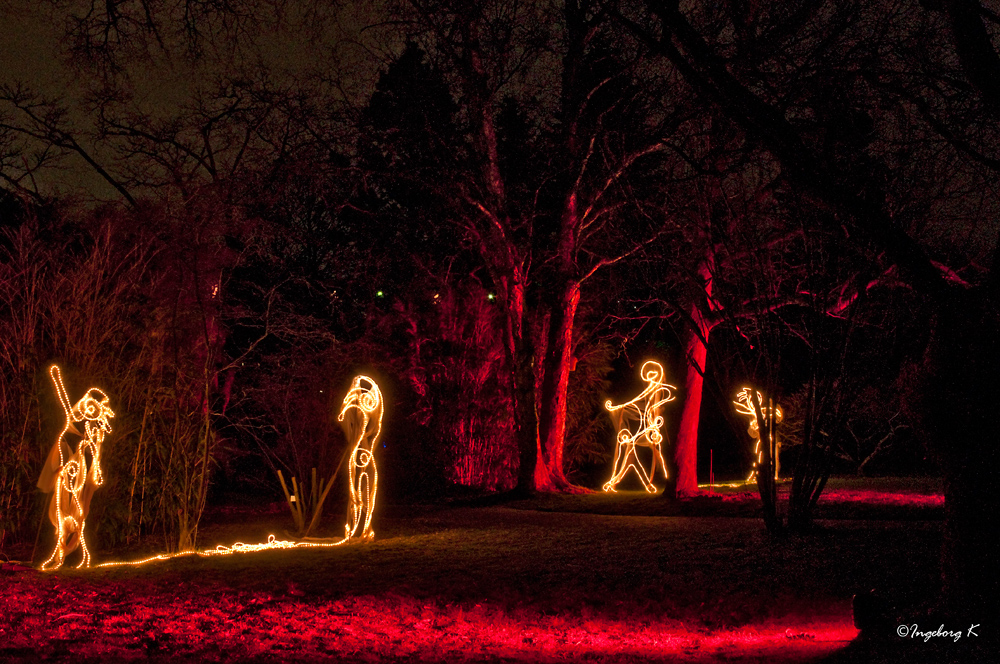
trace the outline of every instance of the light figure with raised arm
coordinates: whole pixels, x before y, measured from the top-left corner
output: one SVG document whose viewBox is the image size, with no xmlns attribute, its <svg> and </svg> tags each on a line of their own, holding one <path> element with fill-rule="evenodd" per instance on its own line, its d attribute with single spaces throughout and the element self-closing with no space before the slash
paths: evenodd
<svg viewBox="0 0 1000 664">
<path fill-rule="evenodd" d="M 43 492 L 53 492 L 48 512 L 49 520 L 56 528 L 56 540 L 54 552 L 41 566 L 42 571 L 55 570 L 62 566 L 67 555 L 79 547 L 82 551 L 82 559 L 77 567 L 90 567 L 90 556 L 84 533 L 85 521 L 94 491 L 104 483 L 100 464 L 102 447 L 106 434 L 111 433 L 110 419 L 115 416 L 109 405 L 109 397 L 99 388 L 90 388 L 76 404 L 71 406 L 58 365 L 52 365 L 49 372 L 65 416 L 65 424 L 47 458 L 37 485 Z M 71 448 L 66 434 L 82 437 L 75 450 Z M 82 433 L 76 425 L 83 422 Z"/>
<path fill-rule="evenodd" d="M 661 412 L 663 404 L 673 400 L 675 387 L 664 383 L 665 373 L 662 365 L 650 359 L 641 366 L 640 375 L 646 383 L 644 390 L 632 400 L 619 405 L 613 405 L 609 399 L 604 405 L 614 419 L 617 430 L 617 442 L 612 478 L 602 486 L 605 492 L 613 492 L 630 468 L 634 468 L 648 493 L 655 493 L 657 489 L 650 480 L 655 473 L 657 460 L 662 464 L 664 477 L 667 478 L 667 469 L 662 453 L 663 436 L 660 430 L 664 422 Z M 651 471 L 647 473 L 637 454 L 636 447 L 650 447 L 653 453 Z"/>
</svg>

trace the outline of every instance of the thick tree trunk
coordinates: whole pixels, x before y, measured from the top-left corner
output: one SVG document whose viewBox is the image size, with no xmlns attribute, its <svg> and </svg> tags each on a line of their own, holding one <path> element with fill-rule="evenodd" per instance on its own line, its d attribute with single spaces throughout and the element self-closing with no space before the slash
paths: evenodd
<svg viewBox="0 0 1000 664">
<path fill-rule="evenodd" d="M 531 365 L 531 356 L 530 347 L 518 349 L 513 370 L 513 384 L 515 403 L 516 432 L 519 455 L 519 465 L 515 492 L 527 496 L 535 491 L 535 476 L 538 460 L 538 427 L 537 412 L 535 408 L 535 392 L 534 377 Z"/>
<path fill-rule="evenodd" d="M 684 381 L 681 393 L 683 400 L 679 429 L 676 439 L 674 457 L 677 472 L 676 477 L 676 492 L 678 496 L 691 495 L 698 493 L 697 472 L 697 454 L 698 432 L 702 399 L 705 367 L 707 356 L 707 348 L 702 338 L 692 331 L 685 342 L 685 351 L 687 362 Z M 706 326 L 704 334 L 707 340 L 708 329 Z"/>
<path fill-rule="evenodd" d="M 514 492 L 526 496 L 534 493 L 537 458 L 538 423 L 535 399 L 535 383 L 532 365 L 534 350 L 531 338 L 525 328 L 524 309 L 525 300 L 523 282 L 518 271 L 511 268 L 512 276 L 500 281 L 501 299 L 506 308 L 505 342 L 511 374 L 511 387 L 514 399 L 515 432 L 519 455 L 518 473 Z"/>
<path fill-rule="evenodd" d="M 683 402 L 679 429 L 675 444 L 674 459 L 677 471 L 675 492 L 678 497 L 694 495 L 698 493 L 697 471 L 697 452 L 698 434 L 707 356 L 707 343 L 712 326 L 706 319 L 700 307 L 693 305 L 688 313 L 693 326 L 685 341 L 685 354 L 687 361 L 684 384 L 680 394 Z M 706 302 L 705 307 L 710 308 L 712 290 L 711 257 L 699 263 L 698 276 L 703 286 Z"/>
<path fill-rule="evenodd" d="M 572 335 L 575 316 L 580 297 L 579 283 L 571 282 L 565 286 L 559 301 L 550 316 L 548 339 L 542 360 L 541 392 L 539 396 L 539 420 L 538 459 L 535 469 L 535 486 L 537 490 L 563 492 L 585 492 L 583 488 L 572 485 L 565 476 L 563 455 L 566 435 L 568 386 L 572 363 Z"/>
</svg>

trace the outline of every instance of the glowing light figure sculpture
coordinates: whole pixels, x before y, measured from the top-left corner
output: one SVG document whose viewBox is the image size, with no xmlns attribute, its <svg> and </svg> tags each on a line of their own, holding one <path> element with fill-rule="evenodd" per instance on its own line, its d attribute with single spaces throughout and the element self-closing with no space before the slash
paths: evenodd
<svg viewBox="0 0 1000 664">
<path fill-rule="evenodd" d="M 370 525 L 376 496 L 378 476 L 374 456 L 374 449 L 380 434 L 384 408 L 381 394 L 376 382 L 367 376 L 359 375 L 354 378 L 350 389 L 344 399 L 338 421 L 342 422 L 349 443 L 354 445 L 350 456 L 349 473 L 350 488 L 349 523 L 345 524 L 345 539 L 349 540 L 354 537 L 363 521 L 360 537 L 367 542 L 375 537 Z"/>
<path fill-rule="evenodd" d="M 736 406 L 737 412 L 750 418 L 747 434 L 755 441 L 755 461 L 752 469 L 745 483 L 755 481 L 758 469 L 762 461 L 762 451 L 759 426 L 758 420 L 752 399 L 753 391 L 751 387 L 744 387 L 737 395 L 737 400 L 733 402 Z M 783 412 L 779 406 L 763 399 L 761 393 L 757 390 L 756 397 L 761 407 L 761 414 L 767 418 L 773 418 L 773 423 L 778 425 L 783 419 Z M 774 476 L 777 480 L 780 467 L 779 459 L 780 453 L 780 442 L 773 427 L 769 433 L 773 443 L 774 455 Z"/>
<path fill-rule="evenodd" d="M 661 447 L 663 437 L 660 431 L 664 421 L 660 411 L 663 404 L 673 400 L 675 387 L 664 382 L 665 374 L 662 364 L 651 360 L 644 363 L 640 370 L 640 376 L 647 384 L 644 390 L 632 400 L 619 405 L 613 405 L 609 399 L 604 405 L 615 420 L 618 429 L 616 451 L 612 478 L 603 486 L 604 492 L 613 492 L 630 468 L 634 468 L 649 493 L 656 493 L 656 488 L 651 481 L 651 476 L 655 474 L 657 458 L 663 468 L 663 475 L 667 478 L 667 470 Z M 636 447 L 650 447 L 654 453 L 650 474 L 646 472 L 637 454 Z"/>
<path fill-rule="evenodd" d="M 90 388 L 76 404 L 71 406 L 58 366 L 52 365 L 49 372 L 66 418 L 65 424 L 47 458 L 37 485 L 44 493 L 53 492 L 48 512 L 49 519 L 56 529 L 56 542 L 53 554 L 40 566 L 43 571 L 55 570 L 62 566 L 67 555 L 79 547 L 82 551 L 82 559 L 78 567 L 90 567 L 90 556 L 84 534 L 86 518 L 93 492 L 104 483 L 100 465 L 102 446 L 106 435 L 111 433 L 110 419 L 115 416 L 109 405 L 109 397 L 99 388 Z M 66 439 L 68 433 L 82 437 L 74 452 Z M 76 425 L 83 422 L 83 433 Z"/>
</svg>

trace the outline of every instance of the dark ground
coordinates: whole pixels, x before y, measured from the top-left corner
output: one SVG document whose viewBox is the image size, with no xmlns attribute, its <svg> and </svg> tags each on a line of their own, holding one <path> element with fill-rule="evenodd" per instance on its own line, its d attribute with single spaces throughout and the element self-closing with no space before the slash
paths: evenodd
<svg viewBox="0 0 1000 664">
<path fill-rule="evenodd" d="M 942 502 L 937 482 L 917 480 L 848 481 L 835 483 L 819 507 L 817 529 L 808 535 L 771 539 L 755 517 L 756 496 L 740 488 L 683 504 L 643 494 L 552 497 L 492 506 L 379 506 L 375 543 L 323 549 L 274 550 L 226 556 L 176 558 L 140 566 L 43 573 L 7 569 L 0 579 L 0 661 L 339 661 L 723 661 L 727 662 L 818 661 L 988 661 L 977 637 L 913 639 L 895 636 L 899 624 L 917 624 L 920 630 L 967 628 L 926 613 L 939 589 Z M 289 517 L 274 506 L 267 509 L 228 509 L 208 515 L 199 546 L 263 541 L 291 526 Z M 875 588 L 892 606 L 892 628 L 878 640 L 857 639 L 851 616 L 851 596 Z M 112 556 L 94 555 L 99 564 Z"/>
</svg>

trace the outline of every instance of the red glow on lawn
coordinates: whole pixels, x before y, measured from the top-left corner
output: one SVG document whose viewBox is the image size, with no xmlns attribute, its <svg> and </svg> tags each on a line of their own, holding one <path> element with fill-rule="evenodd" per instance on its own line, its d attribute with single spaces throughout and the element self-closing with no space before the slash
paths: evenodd
<svg viewBox="0 0 1000 664">
<path fill-rule="evenodd" d="M 51 583 L 32 576 L 13 578 L 0 609 L 4 654 L 30 661 L 57 647 L 59 656 L 106 659 L 153 656 L 214 661 L 251 658 L 336 659 L 379 661 L 407 658 L 423 661 L 477 661 L 501 658 L 522 661 L 572 661 L 583 657 L 597 661 L 648 660 L 693 661 L 708 657 L 780 659 L 784 661 L 810 660 L 841 648 L 857 635 L 849 616 L 830 620 L 778 619 L 767 624 L 717 629 L 689 625 L 660 615 L 631 613 L 623 618 L 608 617 L 586 608 L 574 615 L 541 613 L 530 609 L 506 609 L 489 605 L 440 604 L 397 595 L 354 597 L 332 600 L 308 596 L 291 584 L 285 597 L 256 592 L 185 593 L 183 586 L 167 591 L 133 587 L 95 593 L 99 585 Z M 87 639 L 74 638 L 85 631 Z"/>
<path fill-rule="evenodd" d="M 929 494 L 923 494 L 908 492 L 895 492 L 880 490 L 850 489 L 827 489 L 821 494 L 820 502 L 839 503 L 859 503 L 916 507 L 944 507 L 944 495 L 939 493 Z"/>
</svg>

